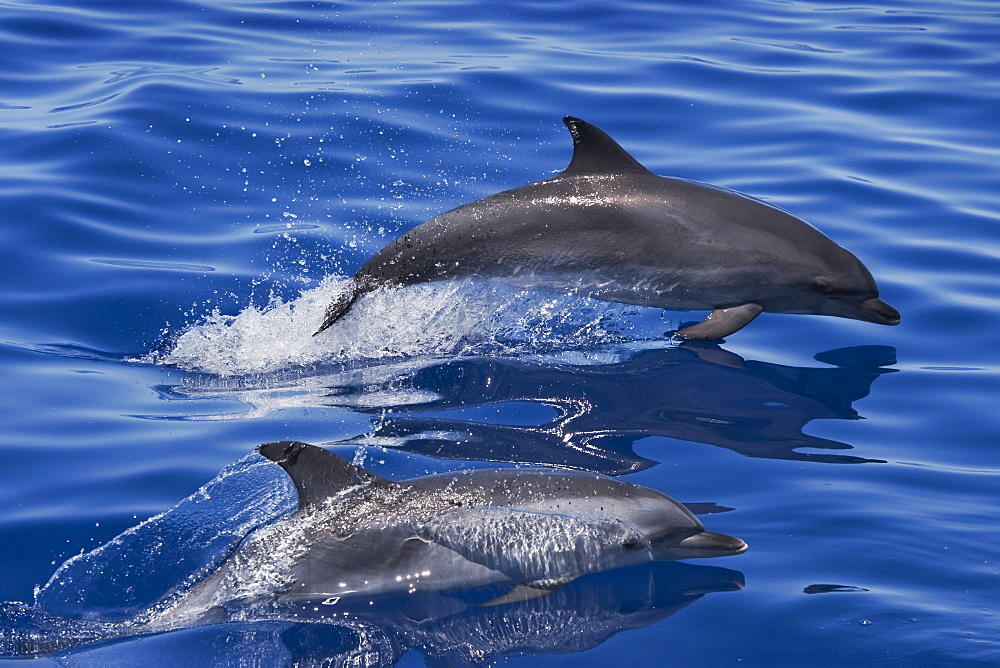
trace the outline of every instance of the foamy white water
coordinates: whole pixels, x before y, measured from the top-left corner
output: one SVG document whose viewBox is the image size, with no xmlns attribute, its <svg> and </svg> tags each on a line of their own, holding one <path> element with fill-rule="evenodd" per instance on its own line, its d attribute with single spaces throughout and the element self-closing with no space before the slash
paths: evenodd
<svg viewBox="0 0 1000 668">
<path fill-rule="evenodd" d="M 317 287 L 303 291 L 297 298 L 287 301 L 276 299 L 262 309 L 251 304 L 235 316 L 214 312 L 180 332 L 165 350 L 150 355 L 142 361 L 175 366 L 185 370 L 225 377 L 265 374 L 324 365 L 436 355 L 517 354 L 563 351 L 576 348 L 591 348 L 661 337 L 664 327 L 658 311 L 598 301 L 573 295 L 548 296 L 494 282 L 458 281 L 375 291 L 360 300 L 344 318 L 314 337 L 323 320 L 327 307 L 349 286 L 346 277 L 329 276 Z"/>
</svg>

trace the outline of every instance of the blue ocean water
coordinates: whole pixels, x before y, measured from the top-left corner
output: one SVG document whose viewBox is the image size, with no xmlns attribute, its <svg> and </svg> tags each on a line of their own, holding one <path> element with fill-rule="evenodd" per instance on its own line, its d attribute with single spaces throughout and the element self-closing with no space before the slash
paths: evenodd
<svg viewBox="0 0 1000 668">
<path fill-rule="evenodd" d="M 0 493 L 0 649 L 44 654 L 42 665 L 408 665 L 485 662 L 503 665 L 734 665 L 985 666 L 1000 663 L 1000 538 L 999 299 L 1000 254 L 999 11 L 994 2 L 560 2 L 61 1 L 0 3 L 0 268 L 1 478 Z M 323 444 L 392 479 L 482 465 L 549 464 L 618 475 L 702 507 L 707 528 L 746 539 L 751 549 L 739 557 L 632 568 L 581 579 L 548 596 L 508 610 L 472 606 L 466 616 L 407 616 L 404 603 L 363 619 L 248 620 L 130 638 L 126 620 L 294 502 L 291 488 L 251 452 L 259 443 L 288 438 Z M 559 119 L 568 113 L 598 124 L 652 171 L 733 188 L 789 209 L 862 258 L 903 320 L 897 328 L 814 316 L 765 314 L 721 344 L 679 344 L 662 333 L 699 317 L 461 281 L 372 296 L 349 323 L 314 339 L 316 320 L 349 275 L 396 234 L 456 205 L 558 173 L 570 159 L 571 141 Z"/>
</svg>

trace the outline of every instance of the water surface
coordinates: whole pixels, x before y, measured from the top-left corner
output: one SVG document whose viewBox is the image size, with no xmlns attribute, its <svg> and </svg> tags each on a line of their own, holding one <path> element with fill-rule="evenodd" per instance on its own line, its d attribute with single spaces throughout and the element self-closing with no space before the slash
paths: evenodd
<svg viewBox="0 0 1000 668">
<path fill-rule="evenodd" d="M 997 138 L 1000 13 L 991 2 L 845 4 L 814 2 L 297 2 L 56 2 L 0 3 L 0 145 L 0 365 L 3 371 L 0 506 L 0 644 L 80 636 L 134 613 L 293 501 L 290 490 L 249 453 L 259 443 L 288 438 L 327 445 L 392 479 L 475 466 L 547 464 L 624 476 L 707 510 L 706 525 L 751 544 L 741 557 L 613 571 L 502 614 L 468 600 L 470 613 L 449 617 L 432 601 L 386 601 L 375 615 L 325 623 L 251 620 L 71 648 L 51 644 L 44 665 L 216 664 L 307 665 L 327 660 L 409 665 L 446 660 L 514 665 L 608 665 L 624 658 L 653 665 L 995 665 L 1000 656 L 998 371 L 1000 245 Z M 336 331 L 313 339 L 316 318 L 349 275 L 396 234 L 454 206 L 561 171 L 572 144 L 559 119 L 568 113 L 600 125 L 653 171 L 730 187 L 783 206 L 862 258 L 903 320 L 895 329 L 833 318 L 765 314 L 721 344 L 677 344 L 662 333 L 703 315 L 635 308 L 467 282 L 376 295 Z M 196 512 L 181 502 L 212 482 L 233 481 Z M 406 625 L 427 612 L 436 624 Z"/>
</svg>

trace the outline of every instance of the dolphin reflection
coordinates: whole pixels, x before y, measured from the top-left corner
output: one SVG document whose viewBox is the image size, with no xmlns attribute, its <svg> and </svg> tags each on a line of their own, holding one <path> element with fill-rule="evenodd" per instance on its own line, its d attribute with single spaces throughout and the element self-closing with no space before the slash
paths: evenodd
<svg viewBox="0 0 1000 668">
<path fill-rule="evenodd" d="M 0 656 L 68 658 L 74 665 L 160 664 L 163 656 L 188 657 L 193 665 L 217 658 L 222 647 L 227 665 L 393 666 L 406 651 L 417 650 L 433 665 L 459 665 L 488 663 L 507 655 L 579 652 L 592 649 L 618 633 L 657 624 L 711 593 L 737 591 L 744 587 L 744 574 L 730 569 L 677 562 L 658 562 L 584 576 L 545 597 L 498 606 L 479 605 L 497 591 L 485 590 L 459 594 L 401 595 L 377 598 L 359 605 L 290 608 L 257 620 L 229 621 L 205 627 L 187 628 L 129 643 L 128 622 L 106 623 L 59 618 L 21 604 L 0 604 L 0 626 L 11 631 L 0 635 Z"/>
<path fill-rule="evenodd" d="M 554 365 L 515 359 L 464 359 L 441 362 L 388 382 L 386 386 L 368 385 L 363 388 L 334 388 L 328 404 L 381 413 L 372 433 L 345 441 L 383 444 L 412 452 L 447 458 L 540 463 L 592 470 L 614 475 L 650 467 L 654 462 L 634 455 L 631 444 L 642 437 L 657 436 L 718 446 L 751 457 L 836 463 L 881 462 L 856 456 L 806 452 L 800 449 L 848 450 L 852 445 L 802 433 L 805 425 L 816 419 L 860 420 L 852 403 L 867 396 L 876 377 L 895 371 L 884 367 L 895 363 L 895 349 L 881 345 L 837 349 L 817 354 L 814 359 L 832 366 L 807 369 L 745 359 L 709 342 L 686 342 L 675 348 L 646 350 L 620 363 L 588 366 Z M 511 402 L 531 402 L 554 408 L 557 416 L 550 423 L 530 426 L 487 424 L 440 413 Z M 434 399 L 398 406 L 359 401 L 358 392 L 367 397 L 398 395 L 403 389 Z"/>
</svg>

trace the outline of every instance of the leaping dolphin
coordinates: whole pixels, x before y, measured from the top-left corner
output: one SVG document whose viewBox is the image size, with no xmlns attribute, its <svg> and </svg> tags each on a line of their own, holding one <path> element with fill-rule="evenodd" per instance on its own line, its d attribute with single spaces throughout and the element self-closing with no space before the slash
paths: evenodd
<svg viewBox="0 0 1000 668">
<path fill-rule="evenodd" d="M 503 279 L 519 285 L 576 292 L 602 300 L 671 309 L 711 310 L 706 320 L 675 333 L 686 339 L 719 339 L 740 329 L 762 312 L 830 315 L 889 325 L 899 324 L 899 313 L 879 298 L 879 291 L 869 270 L 853 255 L 807 223 L 778 208 L 732 190 L 678 178 L 660 177 L 650 172 L 600 129 L 576 117 L 563 118 L 573 137 L 575 151 L 568 167 L 556 176 L 487 197 L 446 212 L 408 231 L 380 251 L 357 271 L 344 294 L 329 307 L 317 335 L 344 316 L 359 298 L 383 286 L 400 286 L 472 276 Z"/>
<path fill-rule="evenodd" d="M 495 605 L 543 596 L 582 575 L 640 563 L 741 554 L 748 548 L 744 540 L 704 530 L 700 521 L 684 506 L 656 490 L 593 474 L 549 469 L 511 469 L 477 470 L 424 476 L 396 483 L 375 475 L 320 447 L 284 440 L 259 447 L 260 454 L 278 464 L 291 477 L 299 496 L 298 510 L 291 517 L 251 534 L 218 570 L 190 591 L 170 615 L 176 624 L 180 613 L 198 616 L 239 603 L 259 599 L 291 603 L 304 600 L 336 602 L 340 597 L 398 592 L 432 592 L 510 584 L 513 589 L 488 603 Z"/>
</svg>

